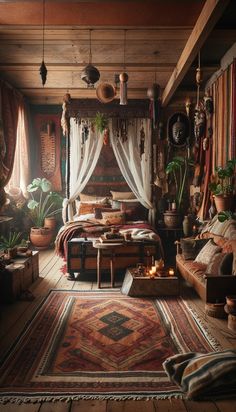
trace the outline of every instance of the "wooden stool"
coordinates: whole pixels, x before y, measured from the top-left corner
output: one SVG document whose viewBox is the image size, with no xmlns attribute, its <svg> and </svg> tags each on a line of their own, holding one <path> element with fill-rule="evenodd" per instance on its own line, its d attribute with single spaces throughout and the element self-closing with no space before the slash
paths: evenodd
<svg viewBox="0 0 236 412">
<path fill-rule="evenodd" d="M 103 243 L 99 241 L 95 241 L 92 246 L 97 249 L 97 287 L 100 288 L 101 286 L 101 268 L 102 256 L 103 250 L 109 250 L 110 254 L 110 264 L 111 282 L 111 286 L 113 289 L 114 285 L 114 260 L 117 248 L 122 247 L 126 244 L 122 242 Z"/>
</svg>

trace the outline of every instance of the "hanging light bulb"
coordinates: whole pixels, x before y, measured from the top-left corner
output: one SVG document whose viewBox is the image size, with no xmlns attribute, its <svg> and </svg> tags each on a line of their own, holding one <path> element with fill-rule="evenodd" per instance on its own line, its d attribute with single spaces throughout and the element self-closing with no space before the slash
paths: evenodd
<svg viewBox="0 0 236 412">
<path fill-rule="evenodd" d="M 124 72 L 119 75 L 120 85 L 120 105 L 127 105 L 127 89 L 128 75 L 125 71 L 125 67 L 126 49 L 126 30 L 124 30 Z"/>
<path fill-rule="evenodd" d="M 44 86 L 46 82 L 47 76 L 47 69 L 44 60 L 44 50 L 45 32 L 45 0 L 43 0 L 43 49 L 42 62 L 40 68 L 40 74 L 42 81 L 42 85 Z"/>
<path fill-rule="evenodd" d="M 92 65 L 92 61 L 91 42 L 91 28 L 89 31 L 89 63 L 82 71 L 81 75 L 81 79 L 86 83 L 87 83 L 87 86 L 93 88 L 95 83 L 99 80 L 100 76 L 100 73 L 96 67 Z"/>
</svg>

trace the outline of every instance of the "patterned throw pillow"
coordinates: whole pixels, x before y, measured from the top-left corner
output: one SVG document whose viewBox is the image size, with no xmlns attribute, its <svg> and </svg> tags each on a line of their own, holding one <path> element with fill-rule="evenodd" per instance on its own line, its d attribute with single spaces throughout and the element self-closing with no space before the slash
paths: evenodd
<svg viewBox="0 0 236 412">
<path fill-rule="evenodd" d="M 216 276 L 220 275 L 220 270 L 219 272 L 220 266 L 226 255 L 225 253 L 216 253 L 212 258 L 208 264 L 206 270 L 206 275 L 211 275 Z"/>
<path fill-rule="evenodd" d="M 92 203 L 98 203 L 107 204 L 108 202 L 108 198 L 103 196 L 104 197 L 99 196 L 83 194 L 84 193 L 80 193 L 79 197 L 81 202 Z"/>
<path fill-rule="evenodd" d="M 99 206 L 95 203 L 88 203 L 80 202 L 78 211 L 78 215 L 93 214 L 94 212 L 95 207 Z"/>
<path fill-rule="evenodd" d="M 102 219 L 102 212 L 121 211 L 119 210 L 121 209 L 113 209 L 110 207 L 106 207 L 103 205 L 96 205 L 96 207 L 94 209 L 95 219 Z"/>
<path fill-rule="evenodd" d="M 187 238 L 183 238 L 179 240 L 181 241 L 180 242 L 183 256 L 185 260 L 191 260 L 195 259 L 200 251 L 206 244 L 209 240 L 210 239 L 203 239 Z"/>
<path fill-rule="evenodd" d="M 105 224 L 114 225 L 121 225 L 125 223 L 125 213 L 120 211 L 114 212 L 115 211 L 111 212 L 102 212 L 103 223 Z"/>
<path fill-rule="evenodd" d="M 221 248 L 215 244 L 212 240 L 208 240 L 208 241 L 204 247 L 201 250 L 197 256 L 196 255 L 195 262 L 196 262 L 208 265 L 213 256 L 217 253 L 221 251 Z"/>
<path fill-rule="evenodd" d="M 115 200 L 119 200 L 132 199 L 136 199 L 135 194 L 134 196 L 133 192 L 122 192 L 110 191 L 110 192 L 112 195 L 112 199 Z"/>
</svg>

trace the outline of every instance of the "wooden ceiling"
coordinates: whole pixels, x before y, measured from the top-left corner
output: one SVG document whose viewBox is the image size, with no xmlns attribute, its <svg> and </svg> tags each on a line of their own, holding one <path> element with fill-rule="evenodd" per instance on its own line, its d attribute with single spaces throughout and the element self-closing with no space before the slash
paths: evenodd
<svg viewBox="0 0 236 412">
<path fill-rule="evenodd" d="M 96 98 L 96 85 L 103 80 L 114 84 L 115 75 L 125 70 L 129 74 L 128 89 L 128 98 L 147 98 L 147 89 L 156 81 L 161 86 L 164 105 L 168 104 L 175 92 L 181 89 L 190 91 L 195 88 L 196 55 L 201 48 L 201 63 L 205 82 L 218 68 L 221 57 L 236 40 L 236 29 L 232 13 L 236 12 L 234 0 L 198 0 L 114 1 L 73 1 L 45 0 L 44 60 L 48 70 L 47 81 L 43 88 L 39 72 L 43 52 L 43 0 L 37 1 L 32 0 L 27 2 L 2 0 L 0 4 L 0 75 L 24 94 L 32 104 L 61 104 L 63 95 L 68 91 L 73 98 Z M 81 79 L 81 71 L 88 64 L 90 44 L 91 45 L 92 63 L 100 72 L 100 79 L 93 89 L 89 89 Z"/>
</svg>

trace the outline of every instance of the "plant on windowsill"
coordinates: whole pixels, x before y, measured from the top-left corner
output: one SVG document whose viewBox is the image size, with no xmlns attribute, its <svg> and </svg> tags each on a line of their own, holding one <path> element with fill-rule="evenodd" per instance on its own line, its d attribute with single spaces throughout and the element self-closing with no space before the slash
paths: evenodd
<svg viewBox="0 0 236 412">
<path fill-rule="evenodd" d="M 218 213 L 222 211 L 231 209 L 234 189 L 233 180 L 235 173 L 236 159 L 232 159 L 227 162 L 224 168 L 220 166 L 216 167 L 215 172 L 216 170 L 216 175 L 212 179 L 209 185 L 209 188 L 213 195 L 216 208 Z"/>
<path fill-rule="evenodd" d="M 48 247 L 52 240 L 54 234 L 52 229 L 45 226 L 45 219 L 57 215 L 62 209 L 62 197 L 57 193 L 51 191 L 52 187 L 51 182 L 44 178 L 36 178 L 27 187 L 27 192 L 31 194 L 31 199 L 28 201 L 27 206 L 30 210 L 30 218 L 34 225 L 31 229 L 30 235 L 30 239 L 33 245 L 39 248 L 43 249 Z"/>
</svg>

